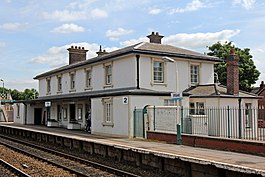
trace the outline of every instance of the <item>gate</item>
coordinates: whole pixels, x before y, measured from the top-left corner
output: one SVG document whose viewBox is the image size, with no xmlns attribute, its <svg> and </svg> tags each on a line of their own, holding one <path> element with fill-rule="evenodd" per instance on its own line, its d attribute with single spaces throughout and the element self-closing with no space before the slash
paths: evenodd
<svg viewBox="0 0 265 177">
<path fill-rule="evenodd" d="M 145 138 L 145 128 L 144 113 L 143 109 L 136 109 L 135 107 L 134 112 L 134 137 L 141 138 Z"/>
</svg>

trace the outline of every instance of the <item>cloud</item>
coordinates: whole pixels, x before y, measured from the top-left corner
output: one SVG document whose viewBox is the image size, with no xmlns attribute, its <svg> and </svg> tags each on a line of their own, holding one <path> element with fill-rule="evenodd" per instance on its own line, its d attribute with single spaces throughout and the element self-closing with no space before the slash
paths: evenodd
<svg viewBox="0 0 265 177">
<path fill-rule="evenodd" d="M 79 32 L 83 32 L 86 30 L 81 26 L 79 26 L 75 24 L 70 23 L 72 24 L 64 24 L 58 27 L 53 29 L 51 32 L 58 33 L 66 33 Z"/>
<path fill-rule="evenodd" d="M 256 82 L 256 86 L 258 86 L 259 85 L 261 81 L 265 81 L 265 67 L 264 63 L 265 49 L 265 44 L 262 45 L 250 50 L 250 54 L 253 56 L 253 60 L 255 64 L 255 65 L 257 68 L 261 73 L 261 74 L 258 81 Z"/>
<path fill-rule="evenodd" d="M 236 5 L 240 5 L 246 9 L 247 10 L 251 9 L 254 5 L 255 4 L 255 0 L 233 0 L 233 4 Z"/>
<path fill-rule="evenodd" d="M 1 42 L 0 40 L 0 48 L 3 47 L 7 46 L 6 45 L 6 43 L 5 42 Z"/>
<path fill-rule="evenodd" d="M 163 38 L 163 44 L 173 45 L 173 46 L 185 48 L 189 49 L 198 50 L 205 49 L 206 46 L 209 46 L 219 41 L 222 42 L 229 41 L 233 36 L 237 35 L 240 31 L 241 30 L 225 30 L 221 31 L 212 33 L 195 33 L 191 34 L 185 33 L 181 33 L 173 35 L 168 36 Z M 141 38 L 126 41 L 119 43 L 123 46 L 128 46 L 141 42 L 149 42 L 148 38 L 144 37 L 140 37 Z"/>
<path fill-rule="evenodd" d="M 106 11 L 99 9 L 95 8 L 97 9 L 93 9 L 91 12 L 91 14 L 90 14 L 92 18 L 104 18 L 108 17 L 108 13 Z"/>
<path fill-rule="evenodd" d="M 133 30 L 130 30 L 122 28 L 118 28 L 117 30 L 107 30 L 105 34 L 111 41 L 118 41 L 119 39 L 118 37 L 122 36 L 127 35 L 133 32 Z"/>
<path fill-rule="evenodd" d="M 124 46 L 128 46 L 136 44 L 142 42 L 147 42 L 150 40 L 146 37 L 139 37 L 141 38 L 128 40 L 126 41 L 120 42 L 120 45 Z"/>
<path fill-rule="evenodd" d="M 27 24 L 17 23 L 5 23 L 0 25 L 0 29 L 7 30 L 15 30 L 25 28 Z"/>
<path fill-rule="evenodd" d="M 96 8 L 97 9 L 87 10 L 79 10 L 75 11 L 69 10 L 65 10 L 59 11 L 57 10 L 53 12 L 45 12 L 44 11 L 43 16 L 45 19 L 49 19 L 63 21 L 71 21 L 80 20 L 93 19 L 104 18 L 108 17 L 108 13 L 106 11 Z"/>
<path fill-rule="evenodd" d="M 97 56 L 96 52 L 99 50 L 100 46 L 100 45 L 94 43 L 90 44 L 91 43 L 80 42 L 82 43 L 73 43 L 68 45 L 60 46 L 55 46 L 50 48 L 43 54 L 35 57 L 30 60 L 31 63 L 46 64 L 50 66 L 51 68 L 55 68 L 60 66 L 67 65 L 68 63 L 68 53 L 67 49 L 71 47 L 72 46 L 79 46 L 84 47 L 87 51 L 88 49 L 87 55 L 87 59 Z M 110 48 L 103 48 L 108 52 L 119 49 L 117 47 L 114 47 Z"/>
<path fill-rule="evenodd" d="M 19 90 L 20 91 L 24 91 L 26 89 L 33 88 L 37 89 L 38 87 L 38 81 L 36 80 L 31 79 L 29 80 L 21 79 L 17 80 L 11 79 L 13 80 L 9 80 L 5 82 L 5 84 L 8 88 L 13 89 Z"/>
<path fill-rule="evenodd" d="M 192 2 L 187 4 L 184 8 L 180 8 L 172 9 L 170 12 L 170 14 L 181 13 L 193 11 L 195 11 L 206 7 L 206 5 L 202 2 L 199 0 L 193 0 Z"/>
<path fill-rule="evenodd" d="M 207 46 L 209 46 L 219 41 L 222 42 L 228 41 L 234 36 L 240 33 L 240 30 L 222 30 L 222 31 L 211 33 L 210 32 L 206 33 L 192 33 L 194 34 L 181 33 L 169 36 L 164 38 L 164 43 L 167 44 L 175 46 L 180 47 L 191 49 L 197 49 L 195 50 L 203 49 Z"/>
<path fill-rule="evenodd" d="M 162 12 L 162 10 L 158 8 L 153 8 L 155 9 L 150 9 L 149 12 L 149 14 L 154 15 L 156 15 Z"/>
</svg>

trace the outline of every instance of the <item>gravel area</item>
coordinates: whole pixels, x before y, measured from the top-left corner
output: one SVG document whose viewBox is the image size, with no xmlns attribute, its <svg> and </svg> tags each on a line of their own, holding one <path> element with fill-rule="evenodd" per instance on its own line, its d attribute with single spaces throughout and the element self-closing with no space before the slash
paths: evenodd
<svg viewBox="0 0 265 177">
<path fill-rule="evenodd" d="M 1 158 L 14 166 L 25 172 L 33 177 L 42 177 L 40 176 L 53 177 L 61 176 L 68 177 L 73 177 L 76 175 L 68 174 L 70 173 L 63 170 L 32 158 L 16 152 L 4 146 L 0 145 L 0 154 Z M 6 175 L 0 174 L 3 176 L 8 176 L 10 175 Z"/>
<path fill-rule="evenodd" d="M 120 162 L 114 159 L 115 158 L 104 157 L 97 155 L 94 154 L 92 155 L 86 152 L 70 149 L 66 147 L 58 146 L 54 144 L 36 141 L 23 140 L 23 141 L 27 141 L 41 146 L 56 150 L 73 155 L 85 159 L 102 164 L 116 168 L 133 173 L 140 176 L 149 177 L 170 177 L 172 176 L 177 177 L 177 175 L 171 173 L 160 171 L 157 169 L 152 168 L 144 166 L 138 167 L 133 163 L 129 163 L 125 161 Z M 18 137 L 12 137 L 15 138 L 20 138 Z"/>
<path fill-rule="evenodd" d="M 95 155 L 95 154 L 92 155 L 86 152 L 82 151 L 75 150 L 67 148 L 68 147 L 56 146 L 55 144 L 51 144 L 40 142 L 34 141 L 30 141 L 32 144 L 33 142 L 36 144 L 52 149 L 56 150 L 73 155 L 85 159 L 102 164 L 116 168 L 133 173 L 140 176 L 149 177 L 178 177 L 178 175 L 172 173 L 160 171 L 157 169 L 152 168 L 145 166 L 138 167 L 133 163 L 131 163 L 124 161 L 119 162 L 113 158 L 107 157 L 103 157 L 99 155 Z"/>
<path fill-rule="evenodd" d="M 13 172 L 12 172 L 4 167 L 0 165 L 0 175 L 3 176 L 13 177 L 17 177 L 17 175 L 14 175 Z"/>
</svg>

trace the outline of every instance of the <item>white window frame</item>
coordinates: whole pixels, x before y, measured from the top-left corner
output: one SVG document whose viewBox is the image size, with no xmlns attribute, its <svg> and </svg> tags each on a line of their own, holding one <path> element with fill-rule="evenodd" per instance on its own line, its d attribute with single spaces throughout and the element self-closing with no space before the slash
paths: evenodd
<svg viewBox="0 0 265 177">
<path fill-rule="evenodd" d="M 60 75 L 58 76 L 57 77 L 57 93 L 61 93 L 62 91 L 62 76 Z"/>
<path fill-rule="evenodd" d="M 197 102 L 190 102 L 189 104 L 190 106 L 189 105 L 190 112 L 189 110 L 190 115 L 205 115 L 205 102 L 199 101 Z"/>
<path fill-rule="evenodd" d="M 164 99 L 164 106 L 178 106 L 178 102 L 177 104 L 178 100 Z"/>
<path fill-rule="evenodd" d="M 85 69 L 85 90 L 91 90 L 92 88 L 92 68 L 89 68 Z"/>
<path fill-rule="evenodd" d="M 253 115 L 252 115 L 253 113 L 252 108 L 252 104 L 250 103 L 245 103 L 245 128 L 252 128 L 253 125 L 252 120 L 253 122 Z"/>
<path fill-rule="evenodd" d="M 51 93 L 51 78 L 46 78 L 46 95 L 50 95 Z"/>
<path fill-rule="evenodd" d="M 77 115 L 76 116 L 78 121 L 83 121 L 83 104 L 78 104 L 77 107 Z"/>
<path fill-rule="evenodd" d="M 104 110 L 103 112 L 104 116 L 103 114 L 103 120 L 102 125 L 105 126 L 112 126 L 112 127 L 114 126 L 113 119 L 113 105 L 112 98 L 108 97 L 106 98 L 102 98 L 103 110 Z"/>
<path fill-rule="evenodd" d="M 106 63 L 108 64 L 104 64 L 104 71 L 105 83 L 104 88 L 107 87 L 113 87 L 112 82 L 113 84 L 113 64 L 111 63 Z"/>
<path fill-rule="evenodd" d="M 17 110 L 16 112 L 17 116 L 15 117 L 20 118 L 20 103 L 18 103 L 16 104 Z"/>
<path fill-rule="evenodd" d="M 68 106 L 66 105 L 62 105 L 62 116 L 63 120 L 67 120 L 68 119 L 67 115 L 68 117 Z"/>
<path fill-rule="evenodd" d="M 69 72 L 70 86 L 70 92 L 75 92 L 76 90 L 75 91 L 76 85 L 76 73 L 75 72 L 71 72 L 70 74 Z"/>
<path fill-rule="evenodd" d="M 153 71 L 153 82 L 156 83 L 165 83 L 165 63 L 164 61 L 154 60 L 153 61 L 153 65 L 152 63 Z M 157 64 L 161 65 L 158 67 L 155 65 Z"/>
<path fill-rule="evenodd" d="M 190 64 L 190 82 L 192 86 L 198 85 L 200 81 L 199 82 L 200 78 L 200 66 L 195 64 Z M 195 72 L 197 69 L 197 73 Z"/>
</svg>

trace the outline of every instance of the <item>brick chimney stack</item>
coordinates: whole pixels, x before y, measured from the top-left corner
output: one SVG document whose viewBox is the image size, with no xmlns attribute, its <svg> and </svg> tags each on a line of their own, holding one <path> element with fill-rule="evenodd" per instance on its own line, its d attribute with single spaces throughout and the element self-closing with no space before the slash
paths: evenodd
<svg viewBox="0 0 265 177">
<path fill-rule="evenodd" d="M 74 46 L 70 46 L 72 47 L 67 49 L 69 52 L 69 65 L 70 65 L 77 62 L 84 61 L 86 60 L 86 54 L 88 50 L 85 50 L 83 46 L 82 48 L 80 47 Z"/>
<path fill-rule="evenodd" d="M 239 93 L 239 56 L 235 54 L 235 50 L 231 48 L 230 53 L 226 58 L 227 64 L 227 94 L 234 95 L 238 95 Z"/>
<path fill-rule="evenodd" d="M 154 43 L 161 44 L 161 41 L 164 36 L 160 35 L 159 34 L 158 32 L 154 33 L 156 32 L 152 32 L 151 34 L 147 36 L 150 40 L 150 43 Z"/>
</svg>

